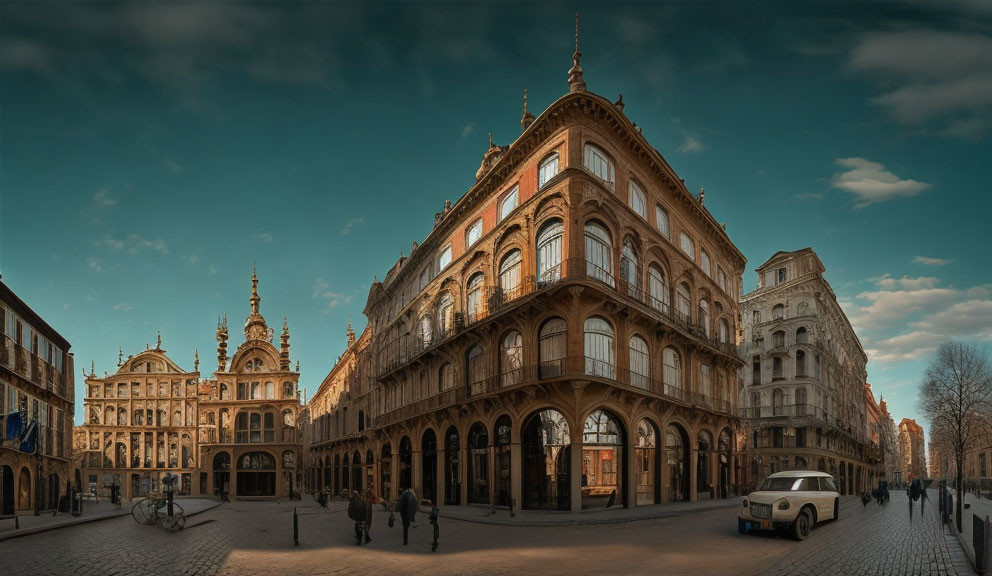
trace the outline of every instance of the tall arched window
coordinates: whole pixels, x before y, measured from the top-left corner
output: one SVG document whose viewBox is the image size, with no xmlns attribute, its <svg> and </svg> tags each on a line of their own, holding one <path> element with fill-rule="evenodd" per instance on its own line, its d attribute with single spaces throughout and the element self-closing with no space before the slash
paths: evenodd
<svg viewBox="0 0 992 576">
<path fill-rule="evenodd" d="M 806 327 L 799 327 L 796 332 L 796 344 L 808 344 L 808 333 Z"/>
<path fill-rule="evenodd" d="M 699 393 L 707 397 L 712 397 L 713 393 L 711 375 L 709 366 L 705 364 L 701 364 L 699 369 L 700 375 Z"/>
<path fill-rule="evenodd" d="M 650 389 L 650 360 L 648 344 L 643 338 L 638 335 L 634 335 L 630 338 L 629 345 L 630 385 L 645 389 Z"/>
<path fill-rule="evenodd" d="M 712 277 L 712 272 L 710 260 L 708 253 L 704 249 L 700 249 L 700 263 L 703 270 L 706 275 Z"/>
<path fill-rule="evenodd" d="M 681 398 L 682 380 L 680 356 L 673 347 L 666 347 L 663 352 L 663 382 L 665 386 L 665 393 L 674 395 Z"/>
<path fill-rule="evenodd" d="M 603 319 L 599 317 L 589 317 L 584 324 L 584 342 L 585 364 L 587 374 L 610 378 L 614 377 L 615 358 L 614 347 L 614 333 L 612 327 Z"/>
<path fill-rule="evenodd" d="M 515 186 L 503 199 L 500 205 L 500 211 L 499 213 L 501 221 L 507 217 L 514 210 L 518 204 L 518 187 Z"/>
<path fill-rule="evenodd" d="M 551 220 L 543 225 L 539 231 L 536 241 L 538 283 L 543 284 L 559 281 L 561 277 L 562 249 L 563 227 L 561 220 Z"/>
<path fill-rule="evenodd" d="M 470 323 L 483 316 L 481 307 L 482 301 L 483 273 L 479 272 L 471 276 L 466 286 L 466 320 Z"/>
<path fill-rule="evenodd" d="M 804 350 L 796 350 L 796 377 L 804 377 L 807 375 L 806 370 L 806 356 Z"/>
<path fill-rule="evenodd" d="M 439 338 L 444 338 L 446 334 L 450 332 L 453 326 L 453 314 L 454 304 L 453 299 L 449 293 L 445 293 L 442 297 L 438 306 L 438 332 Z"/>
<path fill-rule="evenodd" d="M 567 326 L 563 318 L 551 318 L 542 325 L 539 335 L 539 377 L 543 378 L 559 376 L 565 372 L 563 364 L 566 357 L 567 331 Z"/>
<path fill-rule="evenodd" d="M 612 264 L 612 247 L 610 235 L 604 227 L 596 222 L 588 222 L 585 226 L 585 255 L 588 275 L 613 287 L 614 283 Z"/>
<path fill-rule="evenodd" d="M 807 398 L 807 392 L 805 388 L 801 387 L 796 389 L 795 394 L 795 402 L 796 406 L 797 416 L 805 415 L 806 410 Z"/>
<path fill-rule="evenodd" d="M 538 189 L 542 188 L 546 183 L 558 173 L 559 156 L 557 152 L 556 152 L 549 155 L 542 160 L 539 166 L 538 175 Z"/>
<path fill-rule="evenodd" d="M 773 319 L 783 319 L 784 315 L 784 305 L 780 304 L 776 304 L 772 310 L 772 315 Z"/>
<path fill-rule="evenodd" d="M 688 285 L 685 283 L 680 283 L 677 292 L 677 303 L 679 318 L 681 321 L 687 324 L 691 322 L 691 294 Z"/>
<path fill-rule="evenodd" d="M 466 248 L 468 248 L 475 244 L 482 237 L 483 226 L 482 219 L 480 218 L 470 224 L 466 231 Z"/>
<path fill-rule="evenodd" d="M 640 216 L 646 219 L 646 198 L 644 193 L 636 182 L 630 180 L 629 193 L 629 203 L 632 209 Z"/>
<path fill-rule="evenodd" d="M 773 414 L 776 416 L 783 415 L 785 410 L 784 407 L 784 393 L 782 389 L 777 388 L 772 392 Z"/>
<path fill-rule="evenodd" d="M 684 232 L 680 232 L 680 246 L 683 252 L 690 256 L 691 260 L 695 261 L 695 248 L 694 241 Z"/>
<path fill-rule="evenodd" d="M 440 389 L 443 391 L 453 388 L 454 384 L 454 379 L 453 368 L 451 364 L 446 363 L 441 366 L 439 373 L 439 379 Z"/>
<path fill-rule="evenodd" d="M 614 169 L 612 161 L 606 155 L 602 150 L 591 144 L 586 144 L 584 150 L 584 166 L 607 185 L 611 190 L 614 186 Z"/>
<path fill-rule="evenodd" d="M 275 399 L 275 390 L 273 382 L 266 382 L 264 389 L 264 397 L 267 399 Z"/>
<path fill-rule="evenodd" d="M 432 344 L 433 336 L 433 323 L 429 314 L 425 314 L 420 318 L 418 333 L 418 338 L 421 344 L 422 348 L 426 349 L 428 347 Z"/>
<path fill-rule="evenodd" d="M 656 226 L 663 236 L 670 238 L 670 230 L 668 212 L 661 206 L 656 204 Z"/>
<path fill-rule="evenodd" d="M 785 331 L 777 331 L 773 333 L 773 346 L 776 347 L 785 346 Z"/>
<path fill-rule="evenodd" d="M 663 271 L 656 265 L 649 266 L 649 286 L 650 302 L 651 306 L 667 314 L 669 310 L 670 297 Z"/>
<path fill-rule="evenodd" d="M 523 378 L 522 369 L 523 365 L 522 348 L 522 334 L 518 331 L 514 330 L 505 335 L 502 342 L 500 362 L 502 386 L 510 386 L 519 383 Z"/>
<path fill-rule="evenodd" d="M 729 335 L 730 331 L 729 326 L 727 319 L 721 319 L 719 327 L 719 339 L 720 343 L 728 343 L 729 339 Z"/>
<path fill-rule="evenodd" d="M 628 294 L 636 298 L 640 299 L 640 271 L 638 265 L 637 255 L 630 239 L 624 240 L 621 257 L 621 276 L 627 285 Z"/>
<path fill-rule="evenodd" d="M 698 317 L 698 321 L 703 330 L 706 338 L 710 338 L 711 334 L 710 315 L 709 304 L 707 300 L 701 300 L 699 304 Z"/>
<path fill-rule="evenodd" d="M 466 360 L 466 383 L 470 390 L 471 395 L 484 392 L 484 382 L 486 375 L 483 351 L 481 346 L 475 345 L 467 351 Z"/>
<path fill-rule="evenodd" d="M 504 298 L 511 299 L 515 297 L 520 286 L 520 278 L 522 258 L 520 250 L 515 249 L 508 253 L 502 260 L 500 264 L 499 277 L 499 285 Z"/>
</svg>

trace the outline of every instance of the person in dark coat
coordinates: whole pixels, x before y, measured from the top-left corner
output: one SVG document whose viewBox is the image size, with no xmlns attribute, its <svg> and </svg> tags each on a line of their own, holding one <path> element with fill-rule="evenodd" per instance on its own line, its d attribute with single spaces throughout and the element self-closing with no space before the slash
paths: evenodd
<svg viewBox="0 0 992 576">
<path fill-rule="evenodd" d="M 399 500 L 398 505 L 403 526 L 403 544 L 408 545 L 408 531 L 410 524 L 414 522 L 416 513 L 418 508 L 418 502 L 416 496 L 411 487 L 407 487 L 402 494 Z"/>
<path fill-rule="evenodd" d="M 430 523 L 433 525 L 433 533 L 432 552 L 436 551 L 438 546 L 439 528 L 438 522 L 439 510 L 436 504 L 432 503 L 429 519 Z"/>
<path fill-rule="evenodd" d="M 369 533 L 372 522 L 373 507 L 375 500 L 375 496 L 373 491 L 371 488 L 367 490 L 364 501 L 363 519 L 364 537 L 364 543 L 369 544 L 371 540 Z"/>
<path fill-rule="evenodd" d="M 356 541 L 356 545 L 361 545 L 363 537 L 363 530 L 362 525 L 365 518 L 365 502 L 361 495 L 357 491 L 353 491 L 352 495 L 349 501 L 348 514 L 349 518 L 355 522 L 354 527 Z"/>
</svg>

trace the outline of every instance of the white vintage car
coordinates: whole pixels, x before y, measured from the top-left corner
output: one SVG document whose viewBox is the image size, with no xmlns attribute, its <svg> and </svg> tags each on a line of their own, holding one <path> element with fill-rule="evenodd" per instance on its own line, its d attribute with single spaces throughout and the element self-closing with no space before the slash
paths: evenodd
<svg viewBox="0 0 992 576">
<path fill-rule="evenodd" d="M 781 472 L 769 475 L 757 490 L 742 498 L 738 520 L 738 530 L 743 535 L 752 530 L 771 530 L 786 531 L 799 540 L 807 538 L 812 527 L 817 523 L 837 518 L 839 510 L 839 494 L 832 476 L 824 472 L 802 470 Z"/>
</svg>

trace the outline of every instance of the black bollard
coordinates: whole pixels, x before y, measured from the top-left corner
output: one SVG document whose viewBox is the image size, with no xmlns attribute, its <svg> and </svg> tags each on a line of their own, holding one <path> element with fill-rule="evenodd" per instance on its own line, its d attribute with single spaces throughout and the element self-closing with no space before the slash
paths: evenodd
<svg viewBox="0 0 992 576">
<path fill-rule="evenodd" d="M 299 538 L 298 519 L 297 510 L 294 506 L 293 527 L 294 546 L 299 546 Z"/>
</svg>

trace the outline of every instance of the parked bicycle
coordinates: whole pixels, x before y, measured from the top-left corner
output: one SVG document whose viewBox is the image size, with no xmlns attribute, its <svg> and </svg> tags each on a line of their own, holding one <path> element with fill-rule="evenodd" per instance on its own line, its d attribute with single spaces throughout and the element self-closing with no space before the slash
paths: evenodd
<svg viewBox="0 0 992 576">
<path fill-rule="evenodd" d="M 162 479 L 167 491 L 164 496 L 147 497 L 137 502 L 132 508 L 131 515 L 139 524 L 152 525 L 159 521 L 166 530 L 173 531 L 181 529 L 185 526 L 185 513 L 181 505 L 174 501 L 174 485 L 177 478 L 173 475 L 169 475 Z"/>
</svg>

